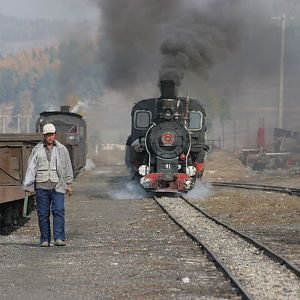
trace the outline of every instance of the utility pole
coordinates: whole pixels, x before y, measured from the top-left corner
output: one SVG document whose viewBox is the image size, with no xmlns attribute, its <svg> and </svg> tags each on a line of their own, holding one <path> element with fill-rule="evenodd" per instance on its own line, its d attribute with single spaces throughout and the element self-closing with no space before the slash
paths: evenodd
<svg viewBox="0 0 300 300">
<path fill-rule="evenodd" d="M 6 115 L 2 114 L 2 132 L 5 133 L 6 133 Z"/>
<path fill-rule="evenodd" d="M 20 133 L 20 114 L 17 114 L 17 133 Z"/>
<path fill-rule="evenodd" d="M 284 81 L 284 69 L 285 49 L 285 42 L 286 38 L 285 37 L 286 27 L 287 21 L 292 20 L 294 19 L 283 14 L 281 17 L 274 17 L 271 19 L 278 20 L 281 22 L 281 45 L 280 66 L 280 73 L 279 86 L 278 107 L 278 128 L 283 128 L 283 101 Z"/>
<path fill-rule="evenodd" d="M 29 133 L 29 121 L 30 119 L 29 118 L 31 117 L 27 117 L 27 123 L 26 121 L 27 125 L 27 133 Z"/>
</svg>

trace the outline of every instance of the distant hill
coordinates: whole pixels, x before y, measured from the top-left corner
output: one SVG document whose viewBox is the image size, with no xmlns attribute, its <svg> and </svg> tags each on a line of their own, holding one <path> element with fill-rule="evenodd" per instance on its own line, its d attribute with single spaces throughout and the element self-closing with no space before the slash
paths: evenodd
<svg viewBox="0 0 300 300">
<path fill-rule="evenodd" d="M 55 21 L 40 20 L 24 19 L 20 19 L 15 17 L 2 15 L 0 13 L 0 42 L 25 42 L 43 40 L 59 34 L 60 34 L 62 30 L 64 31 L 68 30 L 69 25 L 65 22 Z"/>
<path fill-rule="evenodd" d="M 24 50 L 28 50 L 32 48 L 43 47 L 59 40 L 64 36 L 80 30 L 81 33 L 86 32 L 92 34 L 96 32 L 97 25 L 92 21 L 85 21 L 78 23 L 71 23 L 63 21 L 57 21 L 38 19 L 34 20 L 25 18 L 22 19 L 11 16 L 0 15 L 0 55 L 2 56 Z"/>
</svg>

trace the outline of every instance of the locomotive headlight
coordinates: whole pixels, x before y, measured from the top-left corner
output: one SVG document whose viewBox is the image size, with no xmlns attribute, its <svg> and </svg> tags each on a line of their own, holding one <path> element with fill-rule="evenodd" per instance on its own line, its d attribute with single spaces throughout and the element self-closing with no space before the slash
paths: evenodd
<svg viewBox="0 0 300 300">
<path fill-rule="evenodd" d="M 142 176 L 144 176 L 148 174 L 149 172 L 149 167 L 145 165 L 141 165 L 138 170 L 139 174 Z"/>
<path fill-rule="evenodd" d="M 196 168 L 193 166 L 188 166 L 186 170 L 186 172 L 189 176 L 193 176 L 192 177 L 196 175 Z"/>
</svg>

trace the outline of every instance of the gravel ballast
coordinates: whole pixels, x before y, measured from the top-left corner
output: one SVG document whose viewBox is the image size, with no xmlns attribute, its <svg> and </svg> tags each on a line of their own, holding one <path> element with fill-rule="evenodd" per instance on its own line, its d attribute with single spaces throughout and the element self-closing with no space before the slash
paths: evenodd
<svg viewBox="0 0 300 300">
<path fill-rule="evenodd" d="M 215 254 L 216 254 L 253 296 L 256 299 L 300 299 L 300 282 L 299 278 L 284 267 L 274 262 L 253 246 L 207 218 L 190 206 L 180 198 L 164 198 L 158 199 L 159 203 L 165 207 L 170 214 L 174 217 L 190 232 L 197 237 Z"/>
</svg>

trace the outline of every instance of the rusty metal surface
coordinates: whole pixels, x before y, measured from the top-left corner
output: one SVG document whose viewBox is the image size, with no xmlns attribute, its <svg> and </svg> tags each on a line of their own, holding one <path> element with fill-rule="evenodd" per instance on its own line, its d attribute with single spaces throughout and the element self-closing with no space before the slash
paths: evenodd
<svg viewBox="0 0 300 300">
<path fill-rule="evenodd" d="M 17 186 L 0 186 L 0 204 L 10 202 L 24 198 L 25 194 L 24 190 L 23 190 L 21 185 Z"/>
<path fill-rule="evenodd" d="M 22 189 L 22 183 L 26 173 L 28 159 L 33 147 L 44 138 L 42 133 L 26 133 L 24 134 L 0 134 L 0 203 L 3 203 L 17 200 L 24 197 L 24 193 Z M 79 151 L 80 150 L 78 140 L 74 139 L 67 139 L 67 137 L 71 137 L 71 135 L 68 136 L 64 133 L 57 133 L 57 140 L 66 145 L 70 153 L 70 157 L 73 165 L 75 177 L 79 173 L 79 169 L 82 167 L 80 159 L 82 155 Z"/>
<path fill-rule="evenodd" d="M 43 139 L 43 135 L 40 133 L 25 133 L 15 134 L 9 133 L 7 134 L 0 134 L 0 140 L 1 144 L 0 145 L 3 143 L 17 142 L 21 142 L 22 143 L 27 142 L 32 143 L 30 142 L 35 142 L 35 143 Z"/>
<path fill-rule="evenodd" d="M 4 203 L 24 198 L 24 192 L 22 189 L 22 184 L 25 174 L 27 166 L 27 162 L 32 149 L 43 137 L 39 134 L 0 134 L 0 203 Z"/>
</svg>

